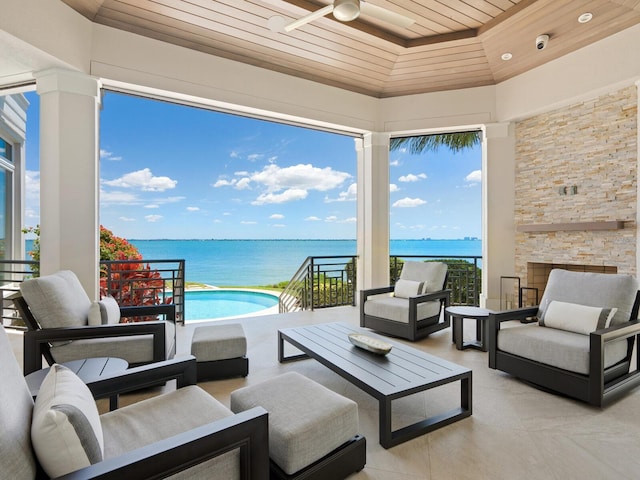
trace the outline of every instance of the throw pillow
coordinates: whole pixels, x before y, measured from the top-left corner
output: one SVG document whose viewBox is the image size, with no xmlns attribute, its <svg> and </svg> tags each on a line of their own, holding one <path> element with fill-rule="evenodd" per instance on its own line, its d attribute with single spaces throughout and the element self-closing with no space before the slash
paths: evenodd
<svg viewBox="0 0 640 480">
<path fill-rule="evenodd" d="M 97 302 L 93 302 L 90 308 L 88 316 L 88 325 L 96 325 L 115 324 L 119 323 L 121 318 L 119 306 L 114 298 L 110 296 L 108 296 Z"/>
<path fill-rule="evenodd" d="M 544 326 L 573 332 L 587 335 L 596 330 L 609 327 L 612 319 L 618 309 L 614 309 L 594 307 L 558 301 L 551 301 L 546 311 L 544 318 Z"/>
<path fill-rule="evenodd" d="M 423 293 L 424 282 L 413 281 L 411 280 L 398 279 L 395 285 L 394 290 L 394 296 L 401 298 L 407 298 L 419 295 Z"/>
<path fill-rule="evenodd" d="M 31 431 L 32 444 L 39 462 L 49 477 L 58 477 L 101 461 L 104 455 L 103 434 L 97 407 L 89 388 L 70 369 L 54 363 L 42 384 L 34 406 Z"/>
</svg>

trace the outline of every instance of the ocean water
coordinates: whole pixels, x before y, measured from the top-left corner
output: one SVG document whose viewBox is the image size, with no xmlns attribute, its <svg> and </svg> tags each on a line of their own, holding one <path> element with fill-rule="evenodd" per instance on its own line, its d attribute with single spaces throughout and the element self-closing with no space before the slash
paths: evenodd
<svg viewBox="0 0 640 480">
<path fill-rule="evenodd" d="M 290 280 L 308 256 L 329 256 L 356 255 L 356 240 L 130 240 L 146 259 L 186 259 L 185 276 L 187 281 L 198 282 L 218 286 L 262 286 Z M 390 255 L 480 256 L 482 247 L 481 240 L 392 240 L 390 244 Z M 32 241 L 27 241 L 26 248 L 28 252 L 32 247 Z"/>
<path fill-rule="evenodd" d="M 199 282 L 219 286 L 251 286 L 268 285 L 290 280 L 308 256 L 331 256 L 352 255 L 356 254 L 356 240 L 130 240 L 146 259 L 186 259 L 185 276 L 187 281 Z M 392 240 L 390 246 L 391 255 L 481 256 L 481 240 Z"/>
</svg>

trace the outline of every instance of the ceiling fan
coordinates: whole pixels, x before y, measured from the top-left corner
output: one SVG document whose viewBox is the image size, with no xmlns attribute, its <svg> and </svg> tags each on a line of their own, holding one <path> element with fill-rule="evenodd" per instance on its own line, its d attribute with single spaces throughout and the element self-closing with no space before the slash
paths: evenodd
<svg viewBox="0 0 640 480">
<path fill-rule="evenodd" d="M 415 22 L 415 20 L 405 16 L 364 1 L 356 0 L 334 0 L 332 5 L 328 5 L 299 19 L 287 24 L 283 27 L 286 32 L 289 32 L 328 14 L 332 13 L 337 20 L 344 22 L 348 22 L 356 19 L 361 14 L 375 18 L 402 28 L 407 28 Z"/>
</svg>

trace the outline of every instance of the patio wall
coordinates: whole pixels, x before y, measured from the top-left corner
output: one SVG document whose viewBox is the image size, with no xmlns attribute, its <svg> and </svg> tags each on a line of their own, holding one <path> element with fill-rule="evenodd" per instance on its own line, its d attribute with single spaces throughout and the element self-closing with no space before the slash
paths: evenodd
<svg viewBox="0 0 640 480">
<path fill-rule="evenodd" d="M 619 273 L 636 274 L 637 228 L 637 202 L 638 108 L 637 87 L 631 86 L 578 103 L 516 122 L 515 224 L 517 229 L 524 225 L 624 220 L 624 228 L 616 230 L 588 230 L 540 232 L 516 232 L 516 276 L 527 279 L 527 262 L 558 263 L 616 267 Z M 577 187 L 577 192 L 572 192 L 571 186 Z"/>
</svg>

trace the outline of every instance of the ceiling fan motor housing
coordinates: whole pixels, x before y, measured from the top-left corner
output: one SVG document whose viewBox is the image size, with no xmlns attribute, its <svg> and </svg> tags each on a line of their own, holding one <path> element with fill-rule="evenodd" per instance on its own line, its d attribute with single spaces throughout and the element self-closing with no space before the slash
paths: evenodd
<svg viewBox="0 0 640 480">
<path fill-rule="evenodd" d="M 359 16 L 360 12 L 360 0 L 334 0 L 333 11 L 333 15 L 337 20 L 341 21 L 346 22 L 354 20 Z"/>
</svg>

